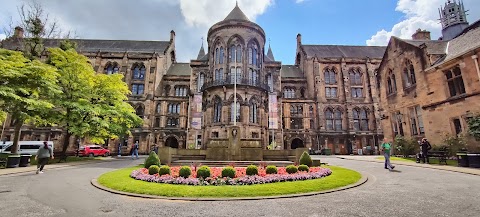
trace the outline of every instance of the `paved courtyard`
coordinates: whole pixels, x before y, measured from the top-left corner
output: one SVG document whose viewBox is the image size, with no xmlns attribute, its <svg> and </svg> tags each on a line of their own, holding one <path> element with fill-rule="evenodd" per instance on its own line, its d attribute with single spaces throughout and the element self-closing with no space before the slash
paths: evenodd
<svg viewBox="0 0 480 217">
<path fill-rule="evenodd" d="M 299 198 L 252 201 L 214 202 L 194 202 L 159 200 L 135 198 L 111 194 L 97 189 L 90 185 L 90 180 L 105 172 L 120 168 L 142 163 L 142 160 L 121 160 L 74 166 L 48 170 L 48 165 L 45 174 L 37 175 L 31 173 L 0 176 L 0 216 L 122 216 L 285 216 L 424 216 L 480 216 L 480 176 L 423 168 L 402 165 L 398 165 L 395 173 L 384 169 L 382 164 L 373 162 L 338 159 L 333 157 L 321 158 L 330 164 L 354 169 L 368 175 L 369 180 L 366 184 L 354 189 L 322 195 Z"/>
</svg>

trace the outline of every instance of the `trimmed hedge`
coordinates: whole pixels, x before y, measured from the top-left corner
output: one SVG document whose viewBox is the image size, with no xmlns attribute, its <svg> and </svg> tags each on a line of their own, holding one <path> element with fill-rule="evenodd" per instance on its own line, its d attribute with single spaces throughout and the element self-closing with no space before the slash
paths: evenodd
<svg viewBox="0 0 480 217">
<path fill-rule="evenodd" d="M 149 169 L 151 165 L 155 165 L 160 166 L 160 160 L 157 154 L 153 151 L 151 152 L 150 152 L 149 156 L 146 160 L 145 158 L 144 167 L 148 169 Z"/>
<path fill-rule="evenodd" d="M 306 166 L 311 167 L 313 163 L 313 162 L 309 154 L 305 151 L 304 151 L 301 156 L 300 159 L 300 165 L 308 165 Z"/>
<path fill-rule="evenodd" d="M 224 177 L 235 178 L 236 172 L 236 170 L 232 167 L 226 167 L 222 169 L 222 177 Z"/>
<path fill-rule="evenodd" d="M 197 178 L 202 178 L 204 179 L 210 177 L 210 168 L 207 166 L 203 166 L 198 169 L 197 170 Z"/>
<path fill-rule="evenodd" d="M 160 167 L 159 174 L 160 176 L 168 174 L 170 175 L 171 171 L 170 172 L 170 167 L 165 165 L 165 166 Z"/>
<path fill-rule="evenodd" d="M 266 174 L 277 174 L 278 171 L 276 166 L 274 165 L 270 165 L 266 167 Z"/>
<path fill-rule="evenodd" d="M 191 174 L 192 172 L 190 167 L 188 166 L 182 166 L 179 171 L 179 176 L 184 178 L 188 178 Z"/>
<path fill-rule="evenodd" d="M 293 174 L 297 172 L 298 170 L 296 166 L 294 165 L 290 165 L 286 167 L 286 172 L 290 174 Z"/>
<path fill-rule="evenodd" d="M 151 165 L 148 169 L 149 174 L 152 175 L 159 173 L 160 167 L 156 165 Z"/>
<path fill-rule="evenodd" d="M 306 165 L 301 165 L 298 167 L 298 171 L 302 171 L 309 172 L 309 167 Z"/>
<path fill-rule="evenodd" d="M 247 167 L 246 171 L 246 175 L 258 175 L 258 170 L 257 166 L 253 165 L 251 165 Z"/>
</svg>

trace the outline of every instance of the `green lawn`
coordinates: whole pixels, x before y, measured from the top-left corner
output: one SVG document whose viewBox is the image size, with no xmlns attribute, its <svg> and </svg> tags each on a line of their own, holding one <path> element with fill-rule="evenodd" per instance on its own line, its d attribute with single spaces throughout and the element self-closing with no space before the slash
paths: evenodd
<svg viewBox="0 0 480 217">
<path fill-rule="evenodd" d="M 416 159 L 414 158 L 407 158 L 395 157 L 391 157 L 390 160 L 393 161 L 413 162 L 416 162 Z M 451 160 L 447 159 L 447 165 L 453 166 L 457 166 L 458 162 L 455 160 Z M 429 158 L 429 163 L 432 164 L 439 164 L 439 159 L 437 158 Z M 382 156 L 378 157 L 376 157 L 376 159 L 384 161 L 382 160 L 386 159 Z M 443 163 L 442 161 L 442 165 L 446 165 Z"/>
<path fill-rule="evenodd" d="M 97 178 L 99 183 L 109 188 L 121 191 L 140 194 L 144 194 L 171 197 L 214 197 L 218 198 L 225 197 L 245 197 L 268 196 L 294 194 L 300 193 L 315 192 L 338 188 L 355 183 L 361 179 L 361 174 L 355 171 L 339 167 L 332 166 L 328 166 L 333 172 L 330 176 L 319 179 L 301 181 L 273 183 L 255 185 L 239 186 L 192 186 L 154 183 L 132 179 L 128 175 L 134 170 L 141 167 L 134 167 L 126 168 L 106 173 Z"/>
</svg>

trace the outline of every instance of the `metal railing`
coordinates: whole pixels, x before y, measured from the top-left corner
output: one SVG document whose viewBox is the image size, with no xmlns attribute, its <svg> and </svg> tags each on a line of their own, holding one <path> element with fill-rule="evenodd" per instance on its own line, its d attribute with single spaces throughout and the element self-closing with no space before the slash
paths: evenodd
<svg viewBox="0 0 480 217">
<path fill-rule="evenodd" d="M 260 82 L 260 80 L 256 80 L 244 78 L 238 79 L 237 77 L 237 85 L 244 86 L 251 86 L 259 88 L 264 90 L 268 92 L 270 91 L 270 87 L 265 83 Z M 235 82 L 233 78 L 229 78 L 225 79 L 219 80 L 214 80 L 206 82 L 204 84 L 201 89 L 201 91 L 203 91 L 209 88 L 219 86 L 225 86 L 234 85 Z"/>
</svg>

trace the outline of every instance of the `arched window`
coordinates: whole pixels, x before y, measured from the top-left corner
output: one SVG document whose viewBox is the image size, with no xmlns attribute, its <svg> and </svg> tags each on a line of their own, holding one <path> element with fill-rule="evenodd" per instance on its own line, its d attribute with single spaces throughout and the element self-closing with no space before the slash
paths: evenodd
<svg viewBox="0 0 480 217">
<path fill-rule="evenodd" d="M 144 112 L 144 107 L 141 105 L 140 105 L 136 108 L 135 112 L 136 110 L 136 115 L 140 117 L 141 118 L 143 118 Z"/>
<path fill-rule="evenodd" d="M 387 78 L 387 95 L 391 94 L 396 93 L 397 90 L 396 85 L 395 75 L 392 70 L 389 70 L 389 74 Z"/>
<path fill-rule="evenodd" d="M 254 48 L 253 51 L 253 57 L 252 55 L 253 59 L 252 62 L 253 60 L 253 65 L 256 66 L 257 66 L 258 53 L 257 48 Z"/>
<path fill-rule="evenodd" d="M 222 103 L 220 99 L 219 98 L 215 98 L 214 103 L 214 107 L 213 122 L 216 123 L 221 122 L 222 105 Z"/>
<path fill-rule="evenodd" d="M 415 84 L 416 84 L 416 79 L 415 74 L 414 67 L 411 61 L 410 60 L 406 60 L 405 66 L 403 74 L 404 86 L 404 88 L 407 88 Z"/>
<path fill-rule="evenodd" d="M 253 101 L 252 101 L 250 105 L 250 109 L 249 107 L 250 113 L 250 123 L 258 123 L 258 107 L 257 102 Z"/>
<path fill-rule="evenodd" d="M 353 124 L 354 130 L 359 131 L 360 131 L 360 116 L 359 112 L 360 113 L 359 109 L 355 109 L 357 108 L 353 109 Z"/>
<path fill-rule="evenodd" d="M 234 122 L 235 112 L 236 114 L 236 121 L 239 122 L 240 122 L 240 114 L 241 116 L 240 109 L 240 104 L 237 100 L 236 105 L 236 113 L 235 110 L 235 104 L 233 101 L 231 104 L 231 110 L 230 108 L 231 114 L 231 122 Z"/>
<path fill-rule="evenodd" d="M 270 92 L 274 91 L 273 90 L 273 79 L 272 74 L 268 74 L 267 77 L 267 82 Z"/>
<path fill-rule="evenodd" d="M 397 88 L 395 74 L 392 74 L 392 78 L 391 76 L 392 82 L 393 92 L 397 92 Z"/>
<path fill-rule="evenodd" d="M 222 47 L 220 47 L 220 55 L 219 59 L 220 57 L 219 63 L 222 64 L 224 63 L 224 48 Z"/>
<path fill-rule="evenodd" d="M 351 89 L 351 94 L 352 98 L 359 98 L 363 97 L 362 77 L 362 75 L 359 69 L 351 69 L 349 73 L 350 77 Z"/>
<path fill-rule="evenodd" d="M 361 124 L 360 126 L 362 131 L 367 131 L 369 130 L 368 121 L 368 115 L 365 109 L 361 109 L 363 110 L 360 110 L 360 118 Z"/>
<path fill-rule="evenodd" d="M 253 49 L 254 48 L 250 47 L 248 49 L 248 64 L 252 65 L 253 63 Z"/>
<path fill-rule="evenodd" d="M 118 64 L 115 62 L 112 63 L 108 62 L 105 68 L 105 71 L 107 75 L 118 73 L 119 69 Z"/>
<path fill-rule="evenodd" d="M 249 83 L 253 85 L 256 85 L 258 80 L 258 75 L 257 71 L 253 69 L 249 69 Z"/>
<path fill-rule="evenodd" d="M 290 107 L 290 115 L 293 116 L 303 116 L 303 105 L 301 104 L 292 104 Z"/>
<path fill-rule="evenodd" d="M 240 83 L 242 79 L 242 74 L 241 67 L 237 67 L 236 70 L 233 66 L 230 70 L 230 76 L 231 74 L 230 80 L 232 84 L 235 82 L 235 78 L 237 79 L 236 83 Z"/>
<path fill-rule="evenodd" d="M 178 103 L 170 103 L 168 106 L 168 113 L 171 114 L 179 114 L 180 112 L 180 104 Z"/>
<path fill-rule="evenodd" d="M 325 112 L 325 114 L 326 126 L 327 130 L 334 130 L 334 127 L 333 120 L 334 122 L 333 113 L 331 109 L 327 109 Z"/>
<path fill-rule="evenodd" d="M 339 109 L 335 110 L 334 117 L 334 123 L 335 129 L 336 131 L 340 131 L 343 130 L 342 123 L 342 113 Z"/>
<path fill-rule="evenodd" d="M 159 102 L 156 107 L 156 114 L 160 114 L 161 112 L 161 103 Z"/>
<path fill-rule="evenodd" d="M 187 91 L 188 91 L 186 86 L 175 86 L 175 96 L 179 97 L 183 97 L 187 96 Z"/>
<path fill-rule="evenodd" d="M 233 44 L 230 48 L 229 57 L 229 62 L 231 63 L 235 61 L 233 60 L 237 57 L 235 56 L 239 54 L 236 53 L 236 46 L 234 45 Z"/>
<path fill-rule="evenodd" d="M 219 48 L 216 48 L 215 51 L 215 63 L 218 64 L 219 62 Z"/>
<path fill-rule="evenodd" d="M 144 80 L 145 74 L 146 69 L 144 65 L 140 63 L 135 63 L 133 67 L 133 73 L 132 75 L 133 79 L 140 80 Z"/>
<path fill-rule="evenodd" d="M 327 68 L 326 68 L 324 72 L 325 84 L 327 84 L 332 85 L 337 84 L 336 78 L 336 74 L 334 70 L 333 69 L 331 70 Z"/>
<path fill-rule="evenodd" d="M 409 70 L 410 68 L 410 77 L 412 84 L 416 84 L 416 79 L 415 72 L 413 64 L 410 63 Z"/>
<path fill-rule="evenodd" d="M 290 87 L 286 87 L 285 89 L 284 87 L 284 98 L 295 98 L 295 89 Z"/>
<path fill-rule="evenodd" d="M 223 68 L 219 69 L 216 69 L 215 72 L 215 80 L 220 81 L 224 80 L 223 79 Z"/>
<path fill-rule="evenodd" d="M 237 48 L 237 54 L 236 59 L 237 63 L 241 63 L 242 61 L 242 49 L 240 45 L 238 45 Z"/>
<path fill-rule="evenodd" d="M 205 75 L 202 71 L 198 76 L 197 87 L 197 91 L 201 91 L 201 89 L 203 86 L 205 79 Z"/>
</svg>

